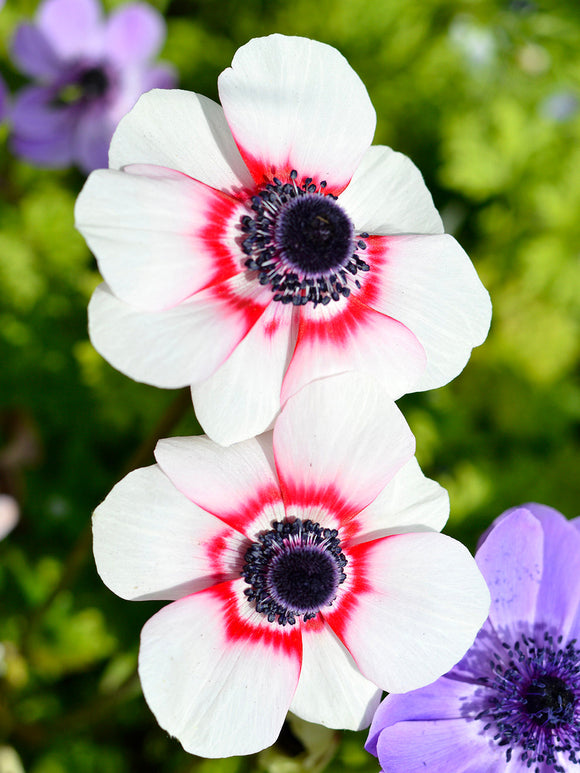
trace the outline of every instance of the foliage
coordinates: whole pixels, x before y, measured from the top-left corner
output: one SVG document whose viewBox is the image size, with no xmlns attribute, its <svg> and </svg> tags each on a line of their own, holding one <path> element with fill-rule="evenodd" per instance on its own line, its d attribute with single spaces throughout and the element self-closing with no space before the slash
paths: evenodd
<svg viewBox="0 0 580 773">
<path fill-rule="evenodd" d="M 546 6 L 522 0 L 318 0 L 245 0 L 155 0 L 168 22 L 168 40 L 162 57 L 178 67 L 182 86 L 217 99 L 216 78 L 248 38 L 276 31 L 315 37 L 338 47 L 365 81 L 379 118 L 375 140 L 407 153 L 419 165 L 446 223 L 472 257 L 494 303 L 493 331 L 459 378 L 443 389 L 404 398 L 400 403 L 417 438 L 418 457 L 426 473 L 450 489 L 452 515 L 446 530 L 473 548 L 480 532 L 503 509 L 529 500 L 547 503 L 573 517 L 579 500 L 580 390 L 578 379 L 580 308 L 580 13 L 575 3 Z M 84 181 L 79 172 L 37 170 L 11 155 L 7 127 L 0 134 L 0 484 L 21 501 L 22 521 L 0 549 L 0 742 L 16 749 L 28 773 L 220 772 L 321 770 L 333 758 L 332 771 L 376 771 L 377 762 L 362 750 L 365 734 L 337 733 L 296 723 L 286 728 L 277 747 L 252 758 L 213 761 L 193 759 L 159 729 L 144 703 L 134 674 L 139 631 L 155 605 L 125 603 L 109 592 L 96 575 L 90 551 L 89 514 L 127 469 L 152 462 L 151 448 L 157 435 L 200 432 L 185 397 L 137 384 L 115 372 L 91 349 L 86 332 L 86 303 L 99 279 L 92 256 L 73 227 L 73 202 Z M 16 24 L 34 13 L 35 1 L 7 4 L 0 13 L 0 69 L 12 91 L 24 82 L 9 61 L 9 42 Z"/>
</svg>

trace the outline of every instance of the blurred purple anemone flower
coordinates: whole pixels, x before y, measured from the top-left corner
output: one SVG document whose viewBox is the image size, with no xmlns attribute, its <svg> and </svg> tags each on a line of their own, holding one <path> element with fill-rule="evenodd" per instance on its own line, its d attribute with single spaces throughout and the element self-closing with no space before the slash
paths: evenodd
<svg viewBox="0 0 580 773">
<path fill-rule="evenodd" d="M 389 695 L 382 703 L 374 717 L 366 747 L 388 772 L 471 773 L 566 773 L 580 768 L 580 518 L 570 521 L 551 508 L 533 503 L 509 510 L 497 519 L 482 539 L 475 558 L 491 590 L 492 602 L 489 616 L 470 651 L 451 671 L 429 686 L 401 695 Z"/>
<path fill-rule="evenodd" d="M 76 164 L 85 171 L 107 166 L 107 151 L 113 131 L 121 118 L 135 103 L 141 94 L 153 88 L 171 88 L 175 82 L 174 72 L 168 65 L 150 63 L 160 49 L 165 37 L 164 19 L 156 10 L 143 3 L 132 3 L 122 6 L 104 20 L 97 0 L 45 0 L 39 6 L 35 22 L 20 25 L 13 40 L 12 55 L 17 66 L 26 74 L 36 79 L 37 83 L 21 91 L 15 102 L 12 113 L 13 134 L 12 141 L 14 152 L 35 164 L 55 168 Z"/>
</svg>

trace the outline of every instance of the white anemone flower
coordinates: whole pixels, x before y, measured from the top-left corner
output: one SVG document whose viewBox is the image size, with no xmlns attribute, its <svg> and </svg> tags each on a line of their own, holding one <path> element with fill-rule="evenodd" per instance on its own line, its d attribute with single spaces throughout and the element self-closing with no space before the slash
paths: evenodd
<svg viewBox="0 0 580 773">
<path fill-rule="evenodd" d="M 335 728 L 360 729 L 369 724 L 384 689 L 397 694 L 431 683 L 455 664 L 471 645 L 489 609 L 489 592 L 472 556 L 461 543 L 439 533 L 448 516 L 448 494 L 436 483 L 424 477 L 414 457 L 414 439 L 398 408 L 373 379 L 352 372 L 309 384 L 285 403 L 272 432 L 224 448 L 204 436 L 160 440 L 155 451 L 158 464 L 132 472 L 116 486 L 94 514 L 94 550 L 98 571 L 109 588 L 127 600 L 172 600 L 145 624 L 141 637 L 139 671 L 144 695 L 159 724 L 192 753 L 210 758 L 253 753 L 274 743 L 289 709 L 303 719 Z"/>
<path fill-rule="evenodd" d="M 180 90 L 154 90 L 143 96 L 117 127 L 110 149 L 110 169 L 92 172 L 76 204 L 76 224 L 94 253 L 105 282 L 94 293 L 88 312 L 92 344 L 114 367 L 134 379 L 167 389 L 191 385 L 195 411 L 207 435 L 225 445 L 268 430 L 284 402 L 309 381 L 352 370 L 378 377 L 392 397 L 445 385 L 464 368 L 472 348 L 484 341 L 490 324 L 491 303 L 466 252 L 446 233 L 419 171 L 407 157 L 385 146 L 370 147 L 377 119 L 363 82 L 337 50 L 316 40 L 276 35 L 252 40 L 240 48 L 218 82 L 221 106 L 200 95 Z"/>
</svg>

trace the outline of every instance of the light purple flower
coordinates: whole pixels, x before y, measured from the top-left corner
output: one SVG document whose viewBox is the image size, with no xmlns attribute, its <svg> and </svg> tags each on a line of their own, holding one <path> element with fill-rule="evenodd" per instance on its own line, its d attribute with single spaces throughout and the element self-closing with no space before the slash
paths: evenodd
<svg viewBox="0 0 580 773">
<path fill-rule="evenodd" d="M 481 541 L 475 558 L 490 588 L 492 599 L 490 614 L 470 651 L 452 670 L 431 685 L 403 695 L 390 695 L 383 701 L 374 718 L 365 748 L 378 757 L 385 772 L 425 773 L 563 773 L 580 769 L 580 554 L 580 518 L 570 521 L 546 505 L 528 504 L 508 511 L 497 519 Z"/>
<path fill-rule="evenodd" d="M 165 35 L 164 20 L 157 11 L 142 3 L 131 3 L 121 6 L 104 21 L 97 0 L 46 0 L 39 6 L 35 22 L 22 24 L 17 30 L 13 41 L 12 54 L 18 67 L 38 82 L 19 93 L 12 112 L 13 133 L 12 144 L 15 152 L 38 165 L 56 168 L 76 164 L 87 172 L 108 165 L 107 152 L 112 134 L 121 117 L 133 106 L 140 95 L 153 88 L 168 88 L 174 85 L 174 72 L 168 65 L 150 63 L 162 45 Z"/>
</svg>

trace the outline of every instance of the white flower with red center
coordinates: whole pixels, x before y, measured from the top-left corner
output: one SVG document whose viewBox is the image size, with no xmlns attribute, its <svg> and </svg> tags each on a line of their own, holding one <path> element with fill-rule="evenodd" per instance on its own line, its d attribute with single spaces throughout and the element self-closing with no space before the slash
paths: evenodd
<svg viewBox="0 0 580 773">
<path fill-rule="evenodd" d="M 115 487 L 94 514 L 94 549 L 98 571 L 106 584 L 123 599 L 174 601 L 149 620 L 142 631 L 139 670 L 145 698 L 161 726 L 197 756 L 215 757 L 253 753 L 274 743 L 289 709 L 302 718 L 336 728 L 361 729 L 369 724 L 384 689 L 397 693 L 429 684 L 452 667 L 471 645 L 489 610 L 489 593 L 473 558 L 462 544 L 439 533 L 448 515 L 448 495 L 438 484 L 424 477 L 413 455 L 415 441 L 398 408 L 375 381 L 360 374 L 344 374 L 312 383 L 288 400 L 270 433 L 225 448 L 204 437 L 162 439 L 156 449 L 157 465 L 132 472 Z"/>
<path fill-rule="evenodd" d="M 363 371 L 380 379 L 395 400 L 404 393 L 439 387 L 458 375 L 474 347 L 486 338 L 491 314 L 490 300 L 465 252 L 444 228 L 420 173 L 407 157 L 384 146 L 370 147 L 377 119 L 365 87 L 340 53 L 328 45 L 302 38 L 275 35 L 252 40 L 241 48 L 217 82 L 223 108 L 201 95 L 177 90 L 148 92 L 119 124 L 110 148 L 110 168 L 92 173 L 76 205 L 76 224 L 96 256 L 105 282 L 95 291 L 89 310 L 91 341 L 113 366 L 136 380 L 167 388 L 191 385 L 197 415 L 208 436 L 225 445 L 267 430 L 287 398 L 311 380 L 346 371 Z"/>
</svg>

